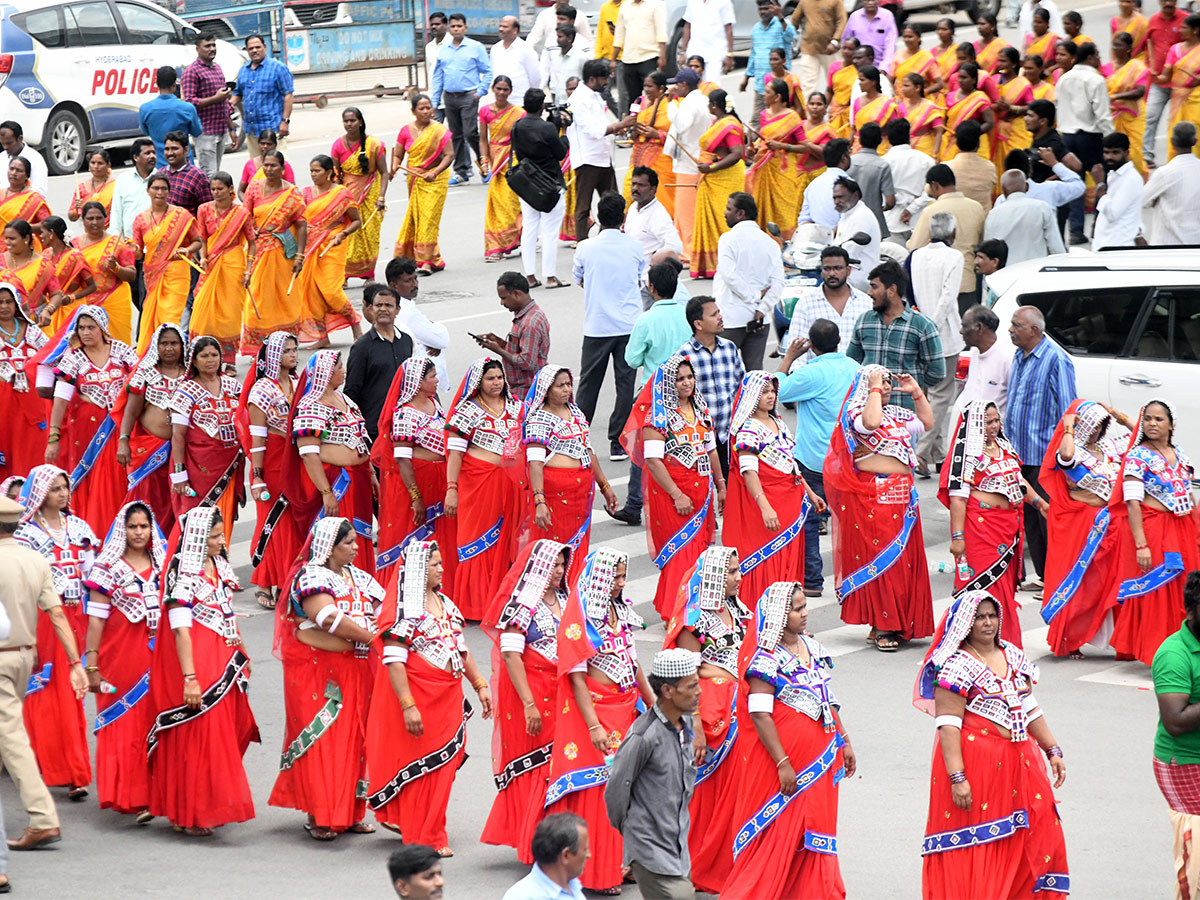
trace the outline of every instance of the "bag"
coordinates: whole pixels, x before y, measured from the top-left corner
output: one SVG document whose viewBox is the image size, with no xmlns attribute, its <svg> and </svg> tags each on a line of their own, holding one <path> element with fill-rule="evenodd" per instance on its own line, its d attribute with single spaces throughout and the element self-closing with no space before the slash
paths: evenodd
<svg viewBox="0 0 1200 900">
<path fill-rule="evenodd" d="M 510 164 L 507 175 L 508 186 L 517 194 L 519 198 L 541 213 L 549 213 L 555 208 L 559 201 L 561 185 L 539 167 L 525 160 L 511 161 L 516 152 L 510 155 Z"/>
</svg>

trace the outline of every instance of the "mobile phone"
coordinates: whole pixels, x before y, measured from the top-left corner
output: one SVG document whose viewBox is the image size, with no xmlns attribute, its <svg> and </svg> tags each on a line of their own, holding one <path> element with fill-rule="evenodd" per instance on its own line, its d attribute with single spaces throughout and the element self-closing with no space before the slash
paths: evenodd
<svg viewBox="0 0 1200 900">
<path fill-rule="evenodd" d="M 467 331 L 468 335 L 477 341 L 481 341 L 482 339 L 480 335 Z"/>
</svg>

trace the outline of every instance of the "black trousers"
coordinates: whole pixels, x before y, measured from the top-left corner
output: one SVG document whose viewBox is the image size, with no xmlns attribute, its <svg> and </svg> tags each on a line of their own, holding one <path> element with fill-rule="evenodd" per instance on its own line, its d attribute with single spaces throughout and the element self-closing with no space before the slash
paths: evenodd
<svg viewBox="0 0 1200 900">
<path fill-rule="evenodd" d="M 607 372 L 608 361 L 611 356 L 613 366 L 613 375 L 616 386 L 616 400 L 608 425 L 608 436 L 610 443 L 616 443 L 631 412 L 634 397 L 635 371 L 625 361 L 625 351 L 629 335 L 606 337 L 583 337 L 580 374 L 576 391 L 576 402 L 589 421 L 593 423 L 598 396 Z"/>
<path fill-rule="evenodd" d="M 1043 580 L 1048 541 L 1046 521 L 1036 509 L 1029 504 L 1023 504 L 1025 537 L 1038 579 Z M 1040 485 L 1038 478 L 1040 466 L 1022 465 L 1022 473 L 1025 479 L 1043 499 L 1049 500 L 1048 494 Z"/>
<path fill-rule="evenodd" d="M 443 97 L 446 124 L 451 132 L 454 151 L 454 170 L 462 178 L 469 178 L 471 170 L 471 151 L 479 159 L 478 104 L 478 97 L 473 91 L 466 92 L 444 92 Z"/>
<path fill-rule="evenodd" d="M 1103 162 L 1103 154 L 1102 137 L 1101 133 L 1077 132 L 1062 135 L 1067 150 L 1078 157 L 1083 166 L 1081 177 L 1086 178 L 1092 167 Z M 1080 196 L 1068 204 L 1070 229 L 1071 236 L 1084 235 L 1085 196 Z"/>
<path fill-rule="evenodd" d="M 586 240 L 588 233 L 588 223 L 593 195 L 618 190 L 614 170 L 611 166 L 605 167 L 582 165 L 574 170 L 576 194 L 576 241 Z"/>
<path fill-rule="evenodd" d="M 754 331 L 748 331 L 747 326 L 725 329 L 720 336 L 730 341 L 740 350 L 745 368 L 749 371 L 762 369 L 770 327 L 764 322 L 761 327 Z"/>
<path fill-rule="evenodd" d="M 652 58 L 636 63 L 618 62 L 620 111 L 622 116 L 628 113 L 633 100 L 642 95 L 643 82 L 649 74 L 657 70 L 657 57 Z"/>
</svg>

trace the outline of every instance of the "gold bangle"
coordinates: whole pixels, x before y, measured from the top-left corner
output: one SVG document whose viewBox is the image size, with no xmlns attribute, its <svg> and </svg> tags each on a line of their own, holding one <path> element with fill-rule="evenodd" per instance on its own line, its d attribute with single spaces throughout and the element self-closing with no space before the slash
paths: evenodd
<svg viewBox="0 0 1200 900">
<path fill-rule="evenodd" d="M 481 676 L 472 682 L 472 686 L 476 689 L 477 692 L 483 689 L 488 687 L 487 680 Z"/>
<path fill-rule="evenodd" d="M 416 707 L 415 701 L 411 695 L 405 695 L 400 698 L 400 704 L 403 710 L 411 709 Z"/>
</svg>

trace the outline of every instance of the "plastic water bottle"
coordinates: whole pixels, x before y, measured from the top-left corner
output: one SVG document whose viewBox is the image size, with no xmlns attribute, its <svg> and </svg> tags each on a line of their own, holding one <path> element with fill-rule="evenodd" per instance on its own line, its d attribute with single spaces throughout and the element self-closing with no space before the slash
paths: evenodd
<svg viewBox="0 0 1200 900">
<path fill-rule="evenodd" d="M 938 562 L 934 567 L 934 572 L 944 574 L 951 573 L 954 571 L 953 567 L 949 564 L 945 562 Z"/>
<path fill-rule="evenodd" d="M 102 680 L 100 686 L 99 692 L 105 694 L 114 694 L 118 691 L 115 686 L 105 680 Z"/>
<path fill-rule="evenodd" d="M 956 570 L 957 577 L 963 581 L 968 581 L 973 577 L 974 573 L 973 569 L 968 565 L 964 556 L 958 560 Z"/>
</svg>

